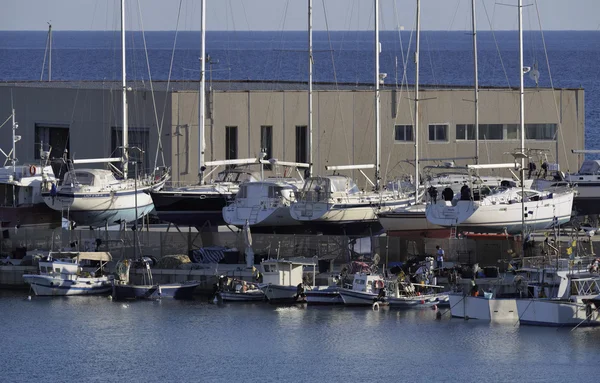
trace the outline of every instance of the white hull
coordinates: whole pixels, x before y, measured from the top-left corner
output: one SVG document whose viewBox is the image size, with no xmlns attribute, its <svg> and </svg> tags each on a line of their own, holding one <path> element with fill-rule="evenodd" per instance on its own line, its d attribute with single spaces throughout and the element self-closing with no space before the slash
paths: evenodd
<svg viewBox="0 0 600 383">
<path fill-rule="evenodd" d="M 66 218 L 74 221 L 80 225 L 102 225 L 106 223 L 110 224 L 125 221 L 134 221 L 136 218 L 135 210 L 137 201 L 137 218 L 140 218 L 148 214 L 153 208 L 152 197 L 146 192 L 151 188 L 147 187 L 136 190 L 125 190 L 112 193 L 96 193 L 92 194 L 80 193 L 59 193 L 55 196 L 52 196 L 48 193 L 44 193 L 44 200 L 49 207 L 57 211 L 61 211 Z"/>
<path fill-rule="evenodd" d="M 483 297 L 464 296 L 462 293 L 452 293 L 448 295 L 450 304 L 451 314 L 454 317 L 485 320 L 492 321 L 514 321 L 515 324 L 518 320 L 518 312 L 516 303 L 516 299 L 487 299 Z"/>
<path fill-rule="evenodd" d="M 83 295 L 110 294 L 112 287 L 112 281 L 107 277 L 91 278 L 75 277 L 71 279 L 64 279 L 59 277 L 55 277 L 47 275 L 35 275 L 27 274 L 23 276 L 25 282 L 30 285 L 34 292 L 38 296 L 64 296 Z"/>
<path fill-rule="evenodd" d="M 341 288 L 340 290 L 340 294 L 345 305 L 355 305 L 370 306 L 377 301 L 377 294 L 370 293 Z M 385 301 L 379 303 L 387 304 L 387 300 L 383 300 Z"/>
<path fill-rule="evenodd" d="M 223 208 L 223 218 L 227 224 L 241 227 L 244 226 L 247 220 L 251 227 L 262 226 L 299 226 L 301 223 L 293 219 L 290 213 L 290 208 L 287 206 L 282 206 L 274 208 L 264 208 L 257 211 L 250 207 L 238 207 L 234 204 Z"/>
<path fill-rule="evenodd" d="M 594 309 L 590 312 L 586 310 L 586 305 L 581 303 L 553 300 L 546 300 L 542 299 L 538 300 L 522 299 L 516 301 L 521 325 L 554 326 L 600 326 L 600 312 Z"/>
<path fill-rule="evenodd" d="M 306 299 L 301 297 L 299 299 L 297 296 L 297 286 L 287 286 L 271 284 L 266 285 L 262 289 L 267 299 L 271 303 L 301 303 L 306 302 Z"/>
<path fill-rule="evenodd" d="M 257 291 L 245 292 L 234 292 L 230 291 L 220 292 L 217 293 L 220 298 L 223 302 L 238 302 L 261 301 L 265 301 L 265 294 L 260 290 Z"/>
<path fill-rule="evenodd" d="M 307 222 L 340 223 L 340 224 L 358 222 L 373 221 L 377 220 L 376 210 L 376 206 L 367 203 L 363 204 L 332 204 L 325 202 L 299 202 L 292 205 L 290 210 L 292 218 L 298 221 Z"/>
<path fill-rule="evenodd" d="M 448 294 L 426 294 L 428 295 L 405 297 L 387 297 L 386 299 L 389 303 L 390 307 L 399 308 L 420 308 L 431 307 L 435 305 L 442 304 L 447 304 L 448 298 Z"/>
<path fill-rule="evenodd" d="M 524 208 L 520 202 L 510 204 L 506 203 L 480 205 L 471 201 L 457 201 L 455 206 L 445 201 L 440 201 L 435 204 L 428 205 L 426 213 L 427 220 L 434 224 L 447 227 L 457 226 L 463 229 L 478 232 L 501 232 L 505 230 L 511 234 L 522 232 L 522 211 L 527 212 L 525 219 L 525 225 L 532 230 L 542 230 L 550 228 L 557 224 L 561 225 L 570 221 L 573 201 L 573 193 L 559 194 L 550 199 L 524 202 Z"/>
</svg>

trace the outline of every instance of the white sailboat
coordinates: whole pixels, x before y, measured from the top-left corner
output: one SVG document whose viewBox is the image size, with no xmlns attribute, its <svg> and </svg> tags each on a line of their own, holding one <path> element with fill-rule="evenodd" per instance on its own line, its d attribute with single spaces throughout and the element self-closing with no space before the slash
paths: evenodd
<svg viewBox="0 0 600 383">
<path fill-rule="evenodd" d="M 326 166 L 326 170 L 332 170 L 335 175 L 325 176 L 315 176 L 307 178 L 297 200 L 290 209 L 292 217 L 296 220 L 308 224 L 320 231 L 352 231 L 352 227 L 367 226 L 378 222 L 377 211 L 389 211 L 410 204 L 411 195 L 401 190 L 381 190 L 380 185 L 380 95 L 380 84 L 382 80 L 379 71 L 379 57 L 381 48 L 379 41 L 379 0 L 374 0 L 375 16 L 375 76 L 374 80 L 375 92 L 376 157 L 375 164 L 359 165 Z M 374 191 L 361 191 L 353 180 L 349 177 L 334 173 L 345 170 L 359 170 L 373 187 Z M 364 169 L 375 169 L 375 182 L 371 181 L 364 173 Z"/>
<path fill-rule="evenodd" d="M 543 230 L 570 222 L 574 196 L 573 190 L 567 188 L 550 191 L 541 191 L 525 188 L 524 160 L 528 157 L 526 153 L 525 144 L 524 91 L 524 75 L 527 71 L 523 67 L 522 4 L 519 0 L 519 63 L 520 95 L 520 123 L 521 143 L 519 153 L 513 153 L 516 163 L 501 164 L 487 164 L 467 165 L 466 170 L 475 176 L 478 170 L 487 169 L 519 169 L 521 173 L 521 184 L 519 188 L 509 182 L 498 188 L 484 188 L 478 187 L 478 193 L 470 194 L 474 187 L 473 183 L 458 195 L 445 191 L 439 201 L 433 200 L 429 202 L 426 211 L 427 220 L 434 224 L 446 227 L 459 227 L 465 230 L 477 232 L 506 232 L 512 234 L 523 232 L 527 229 L 532 230 Z"/>
<path fill-rule="evenodd" d="M 49 153 L 40 151 L 40 165 L 18 165 L 18 160 L 16 154 L 16 143 L 22 138 L 16 134 L 18 127 L 16 120 L 15 110 L 13 109 L 10 119 L 12 119 L 12 147 L 8 155 L 0 148 L 0 152 L 6 157 L 4 164 L 0 169 L 0 227 L 5 228 L 32 226 L 39 228 L 53 228 L 61 225 L 61 217 L 59 213 L 47 207 L 42 197 L 42 192 L 50 188 L 51 183 L 56 182 L 52 167 L 47 164 Z"/>
<path fill-rule="evenodd" d="M 122 55 L 122 111 L 123 145 L 121 158 L 85 159 L 71 161 L 73 165 L 97 163 L 103 163 L 122 162 L 122 172 L 113 166 L 111 167 L 123 177 L 117 179 L 112 170 L 71 168 L 65 174 L 60 186 L 52 185 L 50 190 L 42 194 L 47 206 L 62 213 L 64 217 L 78 225 L 91 226 L 100 226 L 136 220 L 148 214 L 154 207 L 149 192 L 163 187 L 168 177 L 165 173 L 161 178 L 145 177 L 138 179 L 137 164 L 135 179 L 128 179 L 129 154 L 130 148 L 128 142 L 128 118 L 125 35 L 125 0 L 121 0 L 121 33 Z"/>
<path fill-rule="evenodd" d="M 241 184 L 235 199 L 222 209 L 223 218 L 227 224 L 241 227 L 247 224 L 254 229 L 262 227 L 270 231 L 286 231 L 302 225 L 298 221 L 293 219 L 290 213 L 290 207 L 296 200 L 296 195 L 304 182 L 301 178 L 279 177 L 269 177 L 260 181 L 248 182 Z M 289 163 L 272 160 L 275 167 L 279 165 L 308 168 L 309 164 Z"/>
</svg>

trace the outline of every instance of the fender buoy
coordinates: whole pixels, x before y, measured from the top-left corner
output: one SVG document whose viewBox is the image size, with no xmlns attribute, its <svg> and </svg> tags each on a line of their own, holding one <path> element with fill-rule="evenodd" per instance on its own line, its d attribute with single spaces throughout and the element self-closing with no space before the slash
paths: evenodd
<svg viewBox="0 0 600 383">
<path fill-rule="evenodd" d="M 380 307 L 380 306 L 379 302 L 374 302 L 372 306 L 373 311 L 379 311 Z"/>
<path fill-rule="evenodd" d="M 36 175 L 37 169 L 35 165 L 31 165 L 29 168 L 29 172 L 31 176 L 32 176 Z"/>
</svg>

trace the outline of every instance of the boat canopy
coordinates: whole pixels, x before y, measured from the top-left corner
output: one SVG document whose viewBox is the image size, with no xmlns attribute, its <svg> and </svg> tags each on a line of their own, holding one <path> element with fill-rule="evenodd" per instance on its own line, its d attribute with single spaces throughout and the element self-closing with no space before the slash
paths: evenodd
<svg viewBox="0 0 600 383">
<path fill-rule="evenodd" d="M 96 186 L 100 187 L 102 186 L 114 184 L 118 182 L 111 171 L 102 169 L 80 169 L 76 170 L 72 170 L 66 173 L 64 177 L 64 184 L 75 184 L 91 186 Z"/>
<path fill-rule="evenodd" d="M 337 175 L 336 176 L 318 177 L 311 177 L 306 180 L 303 190 L 304 192 L 313 191 L 322 192 L 327 191 L 332 193 L 335 192 L 345 192 L 350 195 L 359 193 L 360 191 L 357 185 L 350 177 Z"/>
<path fill-rule="evenodd" d="M 111 254 L 108 252 L 80 252 L 78 256 L 79 260 L 87 260 L 96 261 L 109 262 L 113 259 L 112 258 Z"/>
<path fill-rule="evenodd" d="M 249 169 L 241 168 L 234 169 L 228 169 L 218 173 L 215 182 L 231 182 L 235 183 L 250 182 L 254 182 L 260 180 L 260 175 L 256 172 L 250 171 Z"/>
<path fill-rule="evenodd" d="M 587 160 L 585 161 L 584 161 L 578 173 L 578 175 L 596 175 L 600 173 L 600 160 Z"/>
</svg>

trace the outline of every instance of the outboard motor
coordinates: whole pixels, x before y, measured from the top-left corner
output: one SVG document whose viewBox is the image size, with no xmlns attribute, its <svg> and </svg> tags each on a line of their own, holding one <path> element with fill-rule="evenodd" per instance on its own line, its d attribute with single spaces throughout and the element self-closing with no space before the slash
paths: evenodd
<svg viewBox="0 0 600 383">
<path fill-rule="evenodd" d="M 435 204 L 437 200 L 438 192 L 437 188 L 433 187 L 435 186 L 430 186 L 428 189 L 428 193 L 433 203 Z"/>
</svg>

